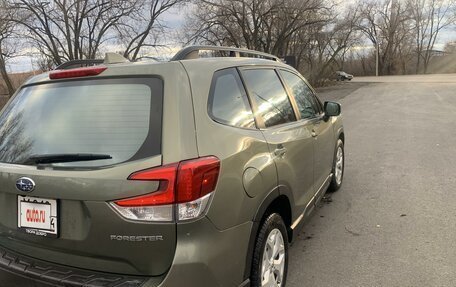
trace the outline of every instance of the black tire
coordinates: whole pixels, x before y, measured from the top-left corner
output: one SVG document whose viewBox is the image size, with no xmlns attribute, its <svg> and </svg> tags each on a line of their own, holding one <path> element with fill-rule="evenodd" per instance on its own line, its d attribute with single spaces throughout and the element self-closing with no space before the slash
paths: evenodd
<svg viewBox="0 0 456 287">
<path fill-rule="evenodd" d="M 251 283 L 251 287 L 260 287 L 262 282 L 262 272 L 261 274 L 262 267 L 263 257 L 267 240 L 272 231 L 279 230 L 283 238 L 284 246 L 284 257 L 285 259 L 283 277 L 280 286 L 284 287 L 286 283 L 287 274 L 288 266 L 288 245 L 289 247 L 287 230 L 282 218 L 279 214 L 275 213 L 269 215 L 266 219 L 262 224 L 259 232 L 256 238 L 252 264 Z"/>
<path fill-rule="evenodd" d="M 333 192 L 338 191 L 342 185 L 345 168 L 345 159 L 344 144 L 342 140 L 338 139 L 335 150 L 334 155 L 332 171 L 332 176 L 330 185 L 328 189 L 328 191 Z M 342 171 L 341 178 L 339 182 L 338 181 L 336 177 L 336 173 L 337 155 L 339 148 L 341 148 L 343 161 L 342 162 Z"/>
</svg>

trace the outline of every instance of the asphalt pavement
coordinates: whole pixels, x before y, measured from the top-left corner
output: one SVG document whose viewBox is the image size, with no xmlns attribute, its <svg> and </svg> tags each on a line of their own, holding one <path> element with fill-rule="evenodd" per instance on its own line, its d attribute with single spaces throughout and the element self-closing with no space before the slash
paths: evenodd
<svg viewBox="0 0 456 287">
<path fill-rule="evenodd" d="M 319 89 L 322 100 L 338 100 L 342 105 L 346 138 L 346 167 L 343 186 L 338 192 L 328 195 L 314 214 L 290 249 L 289 277 L 287 287 L 319 287 L 422 286 L 456 286 L 456 82 L 456 75 L 434 75 L 430 76 L 416 76 L 355 78 L 352 82 L 339 83 L 333 87 Z M 7 277 L 3 277 L 0 286 L 12 286 Z M 27 281 L 13 286 L 38 286 Z"/>
<path fill-rule="evenodd" d="M 346 161 L 343 187 L 339 191 L 327 196 L 290 249 L 288 287 L 361 286 L 456 286 L 456 90 L 456 74 L 446 75 L 380 77 L 355 78 L 352 82 L 342 83 L 334 88 L 321 89 L 321 97 L 326 100 L 336 99 L 342 104 L 346 143 Z"/>
</svg>

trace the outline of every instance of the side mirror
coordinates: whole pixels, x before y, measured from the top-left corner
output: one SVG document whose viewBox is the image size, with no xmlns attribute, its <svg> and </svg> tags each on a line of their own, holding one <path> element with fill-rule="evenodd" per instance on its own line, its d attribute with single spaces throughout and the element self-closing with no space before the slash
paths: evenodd
<svg viewBox="0 0 456 287">
<path fill-rule="evenodd" d="M 324 103 L 324 108 L 325 116 L 328 117 L 335 116 L 339 116 L 341 112 L 341 107 L 339 103 L 333 102 L 328 101 Z"/>
</svg>

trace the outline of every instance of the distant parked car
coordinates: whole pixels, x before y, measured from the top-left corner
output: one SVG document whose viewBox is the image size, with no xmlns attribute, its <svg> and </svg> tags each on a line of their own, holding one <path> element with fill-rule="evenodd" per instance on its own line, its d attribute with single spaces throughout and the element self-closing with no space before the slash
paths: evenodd
<svg viewBox="0 0 456 287">
<path fill-rule="evenodd" d="M 336 71 L 337 79 L 337 81 L 344 81 L 346 80 L 351 81 L 353 79 L 353 75 L 347 73 L 343 71 Z"/>
</svg>

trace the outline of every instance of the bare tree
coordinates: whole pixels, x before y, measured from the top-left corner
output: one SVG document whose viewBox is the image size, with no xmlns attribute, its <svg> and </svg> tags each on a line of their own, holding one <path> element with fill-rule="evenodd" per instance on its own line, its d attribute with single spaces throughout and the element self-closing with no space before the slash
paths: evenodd
<svg viewBox="0 0 456 287">
<path fill-rule="evenodd" d="M 188 42 L 201 42 L 241 47 L 282 55 L 286 52 L 287 45 L 294 33 L 305 27 L 322 21 L 318 15 L 326 8 L 321 0 L 300 1 L 296 0 L 273 0 L 269 1 L 255 0 L 197 0 L 195 12 L 191 17 L 189 24 Z"/>
<path fill-rule="evenodd" d="M 187 41 L 192 42 L 241 47 L 268 52 L 279 56 L 290 55 L 296 56 L 298 68 L 307 75 L 311 82 L 316 83 L 329 77 L 334 71 L 343 65 L 345 56 L 352 46 L 358 42 L 360 32 L 356 29 L 360 18 L 360 10 L 356 7 L 338 6 L 330 2 L 318 0 L 303 1 L 285 0 L 262 1 L 258 0 L 197 0 L 197 7 L 187 23 Z"/>
<path fill-rule="evenodd" d="M 309 69 L 312 82 L 316 83 L 321 80 L 328 79 L 334 71 L 343 69 L 346 53 L 354 46 L 359 43 L 359 31 L 355 28 L 358 26 L 360 19 L 360 11 L 358 7 L 354 6 L 349 6 L 343 13 L 339 13 L 332 21 L 321 27 L 311 35 L 313 37 L 314 49 L 310 51 L 311 57 L 307 59 L 307 62 L 314 61 L 312 65 L 315 68 Z"/>
<path fill-rule="evenodd" d="M 399 51 L 403 43 L 407 41 L 410 34 L 411 27 L 410 20 L 410 12 L 407 5 L 397 0 L 388 0 L 384 1 L 364 1 L 358 4 L 362 7 L 362 19 L 359 28 L 373 44 L 374 48 L 379 55 L 379 69 L 382 74 L 393 74 L 397 72 L 398 67 L 400 60 Z"/>
<path fill-rule="evenodd" d="M 421 72 L 421 64 L 423 64 L 423 72 L 426 73 L 429 65 L 435 43 L 441 30 L 455 22 L 455 13 L 456 1 L 438 0 L 409 0 L 408 5 L 412 13 L 414 24 L 416 51 L 416 73 Z"/>
<path fill-rule="evenodd" d="M 14 23 L 9 20 L 11 12 L 6 6 L 3 2 L 0 6 L 0 73 L 5 84 L 8 92 L 9 96 L 12 96 L 15 91 L 15 88 L 8 74 L 6 67 L 6 63 L 8 59 L 13 55 L 14 49 L 8 42 L 11 38 L 13 34 L 14 30 Z"/>
<path fill-rule="evenodd" d="M 166 12 L 173 8 L 177 8 L 185 2 L 184 0 L 139 0 L 137 4 L 138 9 L 135 10 L 131 17 L 125 18 L 121 25 L 118 25 L 119 36 L 119 40 L 125 48 L 123 55 L 127 58 L 133 60 L 137 59 L 142 49 L 150 47 L 157 47 L 162 45 L 159 38 L 164 35 L 166 28 L 160 19 Z"/>
<path fill-rule="evenodd" d="M 28 37 L 32 44 L 44 55 L 58 65 L 64 61 L 69 60 L 88 58 L 95 58 L 101 46 L 106 42 L 113 39 L 114 26 L 118 24 L 122 18 L 130 15 L 135 7 L 136 1 L 132 0 L 127 1 L 121 0 L 55 0 L 47 2 L 39 0 L 7 0 L 10 7 L 27 17 L 21 18 L 12 18 L 11 20 L 25 27 L 28 31 Z"/>
</svg>

